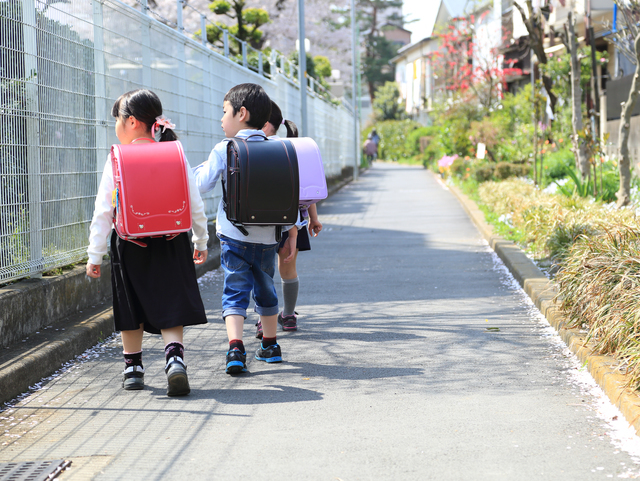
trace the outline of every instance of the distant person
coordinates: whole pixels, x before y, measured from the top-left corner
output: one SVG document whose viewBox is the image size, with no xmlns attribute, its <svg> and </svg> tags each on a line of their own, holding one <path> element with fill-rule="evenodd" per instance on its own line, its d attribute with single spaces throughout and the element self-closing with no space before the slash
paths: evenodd
<svg viewBox="0 0 640 481">
<path fill-rule="evenodd" d="M 111 237 L 110 254 L 115 330 L 121 332 L 125 364 L 122 387 L 126 390 L 139 390 L 144 388 L 144 368 L 142 362 L 142 343 L 144 331 L 162 335 L 165 345 L 167 396 L 182 396 L 190 392 L 184 359 L 183 326 L 206 324 L 207 320 L 197 281 L 194 264 L 201 264 L 207 259 L 207 220 L 203 203 L 190 168 L 186 169 L 189 174 L 189 191 L 193 231 L 192 240 L 195 247 L 192 255 L 188 234 L 183 233 L 170 240 L 167 236 L 138 238 L 135 243 L 120 238 L 112 227 L 114 212 L 113 196 L 114 186 L 111 158 L 108 156 L 97 194 L 90 232 L 86 274 L 92 278 L 100 278 L 102 258 L 107 252 L 107 237 Z M 139 89 L 124 94 L 117 99 L 112 108 L 112 116 L 116 118 L 115 132 L 121 144 L 176 140 L 173 124 L 162 116 L 162 103 L 154 92 L 144 89 Z"/>
<path fill-rule="evenodd" d="M 225 209 L 225 199 L 221 199 L 217 211 L 216 228 L 221 247 L 221 262 L 224 272 L 224 283 L 222 297 L 222 316 L 225 322 L 229 343 L 229 349 L 226 355 L 226 374 L 237 374 L 247 370 L 245 349 L 243 341 L 243 328 L 252 293 L 257 314 L 264 329 L 264 336 L 254 358 L 269 363 L 282 363 L 281 348 L 277 342 L 277 316 L 279 312 L 277 293 L 274 285 L 275 259 L 279 245 L 275 226 L 244 226 L 248 235 L 244 235 L 227 217 Z M 210 153 L 208 160 L 196 167 L 194 171 L 201 194 L 212 190 L 220 178 L 226 183 L 227 161 L 227 145 L 230 138 L 237 137 L 252 142 L 266 141 L 262 128 L 269 119 L 271 111 L 271 100 L 260 85 L 249 83 L 235 85 L 226 93 L 223 102 L 222 128 L 226 138 L 217 144 Z M 290 254 L 282 261 L 288 263 L 294 258 L 298 231 L 296 225 L 282 227 L 289 232 L 285 248 Z"/>
<path fill-rule="evenodd" d="M 377 158 L 377 146 L 374 141 L 370 138 L 371 134 L 369 136 L 365 141 L 363 145 L 363 151 L 367 160 L 367 163 L 370 165 L 372 161 Z"/>
<path fill-rule="evenodd" d="M 296 265 L 298 251 L 307 251 L 311 249 L 309 235 L 317 236 L 322 229 L 322 225 L 318 219 L 316 204 L 312 204 L 308 209 L 301 212 L 302 223 L 298 224 L 302 227 L 298 232 L 296 248 L 292 262 L 284 262 L 289 253 L 285 246 L 289 235 L 287 231 L 283 233 L 278 252 L 278 267 L 281 278 L 283 295 L 283 311 L 278 314 L 278 322 L 284 331 L 297 331 L 297 318 L 295 310 L 299 288 L 299 280 Z M 292 121 L 284 119 L 281 111 L 278 105 L 272 101 L 271 106 L 271 115 L 268 121 L 261 130 L 270 138 L 278 138 L 277 131 L 282 124 L 286 127 L 287 137 L 298 137 L 298 129 Z M 256 335 L 259 339 L 263 337 L 262 323 L 258 320 Z"/>
<path fill-rule="evenodd" d="M 379 146 L 380 141 L 380 137 L 377 132 L 375 128 L 370 132 L 370 137 L 373 142 L 374 142 L 376 146 L 376 151 Z"/>
</svg>

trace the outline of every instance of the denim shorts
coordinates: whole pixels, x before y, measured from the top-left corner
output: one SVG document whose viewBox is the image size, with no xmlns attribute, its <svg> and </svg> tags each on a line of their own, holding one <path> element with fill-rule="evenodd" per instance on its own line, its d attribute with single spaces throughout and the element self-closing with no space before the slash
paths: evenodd
<svg viewBox="0 0 640 481">
<path fill-rule="evenodd" d="M 263 316 L 269 316 L 278 314 L 278 301 L 273 279 L 275 272 L 275 261 L 278 244 L 270 245 L 247 243 L 219 235 L 221 249 L 221 262 L 224 272 L 224 285 L 222 299 L 223 318 L 229 315 L 240 315 L 246 318 L 252 290 L 256 307 L 254 311 Z"/>
</svg>

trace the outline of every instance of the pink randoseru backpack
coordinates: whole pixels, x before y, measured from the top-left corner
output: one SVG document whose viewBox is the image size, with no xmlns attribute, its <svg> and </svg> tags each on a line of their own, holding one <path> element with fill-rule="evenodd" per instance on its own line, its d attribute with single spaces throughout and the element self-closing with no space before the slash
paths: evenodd
<svg viewBox="0 0 640 481">
<path fill-rule="evenodd" d="M 111 147 L 111 157 L 114 181 L 114 202 L 115 206 L 114 219 L 115 228 L 118 235 L 125 240 L 151 236 L 176 235 L 191 229 L 191 214 L 187 165 L 181 143 L 177 141 L 136 143 L 124 145 L 116 144 Z"/>
<path fill-rule="evenodd" d="M 319 148 L 317 144 L 312 138 L 306 137 L 289 137 L 283 140 L 292 143 L 297 155 L 300 187 L 299 202 L 300 207 L 307 207 L 321 200 L 326 199 L 328 195 L 325 175 L 321 156 Z"/>
</svg>

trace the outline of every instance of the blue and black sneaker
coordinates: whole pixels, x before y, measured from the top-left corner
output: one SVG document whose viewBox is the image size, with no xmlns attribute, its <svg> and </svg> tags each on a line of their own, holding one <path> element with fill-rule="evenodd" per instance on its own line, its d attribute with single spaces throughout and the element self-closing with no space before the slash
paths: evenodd
<svg viewBox="0 0 640 481">
<path fill-rule="evenodd" d="M 266 347 L 267 348 L 263 347 L 261 342 L 260 347 L 256 352 L 255 358 L 261 361 L 265 361 L 268 363 L 275 363 L 282 362 L 281 347 L 277 344 Z"/>
<path fill-rule="evenodd" d="M 247 371 L 246 360 L 246 353 L 247 352 L 243 353 L 236 347 L 227 352 L 226 359 L 226 374 L 236 374 Z"/>
</svg>

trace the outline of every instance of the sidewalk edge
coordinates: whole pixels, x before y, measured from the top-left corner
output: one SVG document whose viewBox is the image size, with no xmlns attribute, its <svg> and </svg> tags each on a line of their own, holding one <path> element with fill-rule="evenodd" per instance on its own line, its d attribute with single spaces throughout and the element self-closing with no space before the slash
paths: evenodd
<svg viewBox="0 0 640 481">
<path fill-rule="evenodd" d="M 447 185 L 447 187 L 460 203 L 487 242 L 505 264 L 524 290 L 569 348 L 588 369 L 594 379 L 614 405 L 618 408 L 635 431 L 640 436 L 640 396 L 633 390 L 625 387 L 625 377 L 614 369 L 615 361 L 612 356 L 596 355 L 585 341 L 585 335 L 577 330 L 565 328 L 566 319 L 559 309 L 559 304 L 553 300 L 557 291 L 555 283 L 547 278 L 515 243 L 493 234 L 493 229 L 485 220 L 484 215 L 477 205 L 455 186 Z"/>
</svg>

